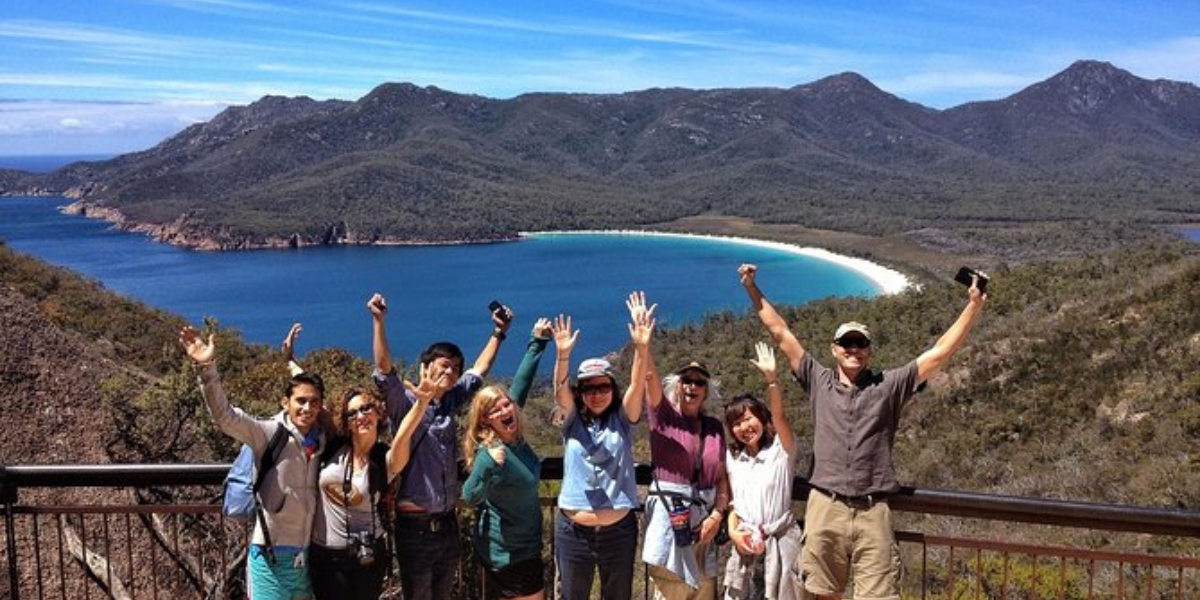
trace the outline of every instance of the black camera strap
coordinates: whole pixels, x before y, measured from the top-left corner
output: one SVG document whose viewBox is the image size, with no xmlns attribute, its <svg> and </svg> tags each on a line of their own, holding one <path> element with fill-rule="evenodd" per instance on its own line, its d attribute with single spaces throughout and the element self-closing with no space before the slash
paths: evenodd
<svg viewBox="0 0 1200 600">
<path fill-rule="evenodd" d="M 344 468 L 343 487 L 342 485 L 345 530 L 348 546 L 352 544 L 353 537 L 351 533 L 350 513 L 351 509 L 350 496 L 352 489 L 352 480 L 355 457 L 352 441 L 347 447 L 346 467 Z M 367 502 L 370 510 L 371 530 L 370 544 L 374 544 L 376 536 L 374 499 L 368 483 Z M 369 470 L 371 468 L 369 455 L 368 454 L 367 466 L 368 472 L 366 476 L 370 477 Z"/>
</svg>

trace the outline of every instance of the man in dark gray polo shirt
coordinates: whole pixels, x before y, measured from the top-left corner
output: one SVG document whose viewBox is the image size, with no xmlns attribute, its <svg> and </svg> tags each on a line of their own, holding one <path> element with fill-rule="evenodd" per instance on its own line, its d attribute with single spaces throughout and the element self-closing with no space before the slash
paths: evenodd
<svg viewBox="0 0 1200 600">
<path fill-rule="evenodd" d="M 868 369 L 872 353 L 870 332 L 865 325 L 855 322 L 843 323 L 835 332 L 830 350 L 838 366 L 833 370 L 820 365 L 792 333 L 787 323 L 765 298 L 755 282 L 757 267 L 747 264 L 739 267 L 740 278 L 761 321 L 789 360 L 794 377 L 809 397 L 814 412 L 814 465 L 810 480 L 812 489 L 807 500 L 801 568 L 805 589 L 821 598 L 840 598 L 853 575 L 856 600 L 900 599 L 900 557 L 892 528 L 888 496 L 900 489 L 893 466 L 892 451 L 900 413 L 919 385 L 944 366 L 961 346 L 987 300 L 974 275 L 967 306 L 934 346 L 901 368 L 879 372 Z"/>
</svg>

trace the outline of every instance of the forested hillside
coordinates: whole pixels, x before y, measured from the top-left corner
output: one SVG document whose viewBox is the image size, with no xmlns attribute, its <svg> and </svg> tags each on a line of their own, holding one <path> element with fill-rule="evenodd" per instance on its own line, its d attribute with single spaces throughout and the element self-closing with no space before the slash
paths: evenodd
<svg viewBox="0 0 1200 600">
<path fill-rule="evenodd" d="M 1190 83 L 1143 79 L 1104 62 L 1080 61 L 1051 78 L 1004 98 L 938 111 L 895 97 L 853 72 L 838 74 L 787 89 L 656 89 L 620 94 L 532 94 L 501 100 L 389 82 L 354 102 L 268 97 L 191 127 L 154 148 L 107 161 L 71 165 L 43 177 L 0 171 L 0 194 L 59 193 L 79 199 L 76 209 L 177 244 L 212 249 L 299 245 L 492 240 L 531 230 L 659 227 L 692 216 L 720 216 L 874 236 L 897 236 L 938 251 L 987 254 L 1017 261 L 1122 247 L 1164 236 L 1163 226 L 1200 220 L 1200 90 Z"/>
<path fill-rule="evenodd" d="M 898 440 L 898 464 L 904 483 L 915 486 L 1160 506 L 1200 507 L 1200 368 L 1200 257 L 1184 246 L 1170 246 L 996 269 L 985 313 L 964 349 L 906 413 Z M 0 427 L 7 443 L 0 463 L 108 460 L 119 462 L 211 461 L 230 458 L 234 444 L 211 429 L 191 370 L 174 342 L 181 320 L 116 296 L 65 271 L 45 265 L 0 246 L 0 405 L 10 417 Z M 871 324 L 876 343 L 876 366 L 898 366 L 928 347 L 949 326 L 966 301 L 965 289 L 953 283 L 935 283 L 900 295 L 875 299 L 832 299 L 780 310 L 809 349 L 828 364 L 828 340 L 838 323 L 852 318 Z M 723 312 L 699 324 L 658 332 L 654 343 L 660 369 L 667 371 L 693 357 L 709 364 L 728 395 L 746 391 L 762 394 L 762 382 L 746 360 L 765 333 L 753 315 Z M 275 411 L 285 370 L 280 354 L 265 347 L 244 345 L 235 332 L 217 328 L 221 371 L 234 402 L 260 414 Z M 307 367 L 324 375 L 332 391 L 369 379 L 369 362 L 333 348 L 301 357 Z M 39 445 L 56 422 L 70 431 L 87 430 L 79 445 L 46 454 Z M 784 377 L 784 390 L 803 441 L 809 439 L 808 408 L 797 387 Z M 559 443 L 550 427 L 528 428 L 543 456 L 559 453 Z M 551 399 L 543 385 L 526 411 L 526 418 L 537 424 L 547 418 Z M 773 274 L 766 270 L 758 278 L 769 297 Z M 627 351 L 617 363 L 627 365 Z"/>
</svg>

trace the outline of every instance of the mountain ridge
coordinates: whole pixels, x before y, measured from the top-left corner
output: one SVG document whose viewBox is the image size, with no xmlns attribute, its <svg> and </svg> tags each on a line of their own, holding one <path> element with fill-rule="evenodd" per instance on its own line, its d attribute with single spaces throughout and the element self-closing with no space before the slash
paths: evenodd
<svg viewBox="0 0 1200 600">
<path fill-rule="evenodd" d="M 1132 228 L 1151 236 L 1163 224 L 1200 221 L 1200 89 L 1190 83 L 1143 79 L 1107 63 L 1079 60 L 1066 70 L 1004 98 L 937 110 L 893 96 L 856 73 L 840 73 L 789 88 L 653 89 L 617 94 L 529 93 L 504 101 L 405 83 L 383 83 L 357 101 L 271 97 L 228 110 L 145 151 L 100 162 L 75 164 L 43 176 L 0 171 L 0 194 L 59 193 L 77 199 L 76 209 L 184 246 L 217 249 L 392 242 L 442 242 L 508 239 L 525 230 L 651 227 L 704 213 L 870 235 L 905 235 L 927 246 L 947 237 L 969 240 L 994 255 L 1010 259 L 1027 252 L 1027 240 L 1064 226 L 1081 247 L 1120 243 L 1107 234 L 1088 241 L 1089 232 Z M 930 228 L 946 236 L 925 236 Z"/>
</svg>

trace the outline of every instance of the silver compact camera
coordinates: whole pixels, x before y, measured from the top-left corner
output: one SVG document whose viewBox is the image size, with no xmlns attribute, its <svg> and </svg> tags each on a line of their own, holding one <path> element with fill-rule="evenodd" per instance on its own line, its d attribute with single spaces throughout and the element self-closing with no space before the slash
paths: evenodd
<svg viewBox="0 0 1200 600">
<path fill-rule="evenodd" d="M 366 567 L 373 565 L 376 559 L 375 554 L 374 541 L 369 532 L 350 533 L 350 541 L 349 545 L 350 555 L 357 560 L 360 565 Z"/>
</svg>

